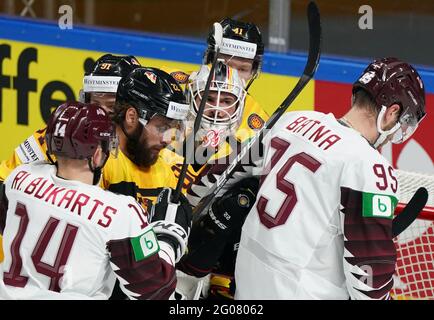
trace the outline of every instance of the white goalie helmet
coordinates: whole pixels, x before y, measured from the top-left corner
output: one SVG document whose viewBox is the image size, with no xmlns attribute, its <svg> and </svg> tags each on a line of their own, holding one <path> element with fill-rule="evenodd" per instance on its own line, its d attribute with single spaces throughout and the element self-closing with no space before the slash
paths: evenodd
<svg viewBox="0 0 434 320">
<path fill-rule="evenodd" d="M 210 145 L 215 147 L 225 140 L 226 137 L 235 133 L 241 123 L 244 107 L 246 95 L 245 86 L 245 82 L 240 78 L 237 70 L 228 66 L 220 59 L 216 64 L 210 85 L 210 90 L 198 134 L 205 146 Z M 202 65 L 198 72 L 193 72 L 189 79 L 188 88 L 189 92 L 188 96 L 190 104 L 190 113 L 189 120 L 194 121 L 197 115 L 211 67 L 211 65 Z"/>
</svg>

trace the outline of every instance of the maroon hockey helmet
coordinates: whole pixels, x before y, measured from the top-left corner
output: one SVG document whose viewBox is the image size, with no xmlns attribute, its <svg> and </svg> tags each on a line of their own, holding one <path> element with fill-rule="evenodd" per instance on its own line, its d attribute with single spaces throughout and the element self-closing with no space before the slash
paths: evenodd
<svg viewBox="0 0 434 320">
<path fill-rule="evenodd" d="M 363 88 L 371 94 L 379 107 L 382 106 L 388 107 L 393 104 L 396 103 L 402 106 L 403 110 L 409 108 L 416 117 L 419 122 L 425 114 L 425 92 L 422 80 L 417 71 L 410 65 L 396 58 L 383 58 L 383 59 L 372 62 L 364 71 L 361 77 L 353 84 L 353 92 L 358 88 Z"/>
<path fill-rule="evenodd" d="M 51 115 L 47 123 L 47 129 L 45 137 L 47 145 L 48 153 L 72 159 L 90 159 L 99 145 L 106 156 L 103 163 L 107 160 L 111 151 L 117 151 L 118 142 L 114 125 L 104 110 L 99 105 L 77 102 L 66 102 L 58 107 Z"/>
<path fill-rule="evenodd" d="M 400 134 L 394 136 L 391 142 L 398 143 L 404 141 L 416 130 L 419 122 L 423 119 L 426 114 L 425 105 L 425 91 L 423 82 L 419 74 L 411 65 L 396 58 L 389 57 L 376 60 L 368 65 L 360 77 L 353 85 L 353 94 L 361 88 L 368 92 L 373 98 L 380 110 L 389 107 L 395 103 L 401 106 L 399 121 L 401 127 Z"/>
</svg>

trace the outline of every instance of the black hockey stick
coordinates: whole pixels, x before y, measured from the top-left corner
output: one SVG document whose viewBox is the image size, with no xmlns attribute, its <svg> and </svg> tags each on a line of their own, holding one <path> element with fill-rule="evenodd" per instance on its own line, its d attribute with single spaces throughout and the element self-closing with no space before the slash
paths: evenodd
<svg viewBox="0 0 434 320">
<path fill-rule="evenodd" d="M 173 203 L 177 203 L 182 190 L 182 188 L 185 178 L 188 166 L 189 155 L 187 155 L 187 146 L 192 146 L 192 151 L 194 155 L 194 145 L 195 137 L 199 129 L 205 107 L 206 101 L 207 101 L 210 89 L 211 81 L 213 77 L 215 67 L 218 59 L 217 58 L 219 53 L 222 40 L 223 34 L 222 26 L 218 23 L 214 23 L 214 35 L 213 35 L 215 43 L 215 53 L 210 71 L 199 106 L 196 118 L 195 118 L 193 131 L 184 141 L 183 145 L 183 149 L 185 153 L 182 168 L 178 180 L 176 188 L 172 198 Z"/>
<path fill-rule="evenodd" d="M 419 214 L 425 206 L 428 200 L 428 192 L 426 188 L 420 187 L 415 193 L 411 199 L 402 211 L 401 213 L 396 216 L 393 220 L 392 225 L 392 229 L 393 237 L 397 236 L 409 227 L 418 216 Z"/>
<path fill-rule="evenodd" d="M 271 116 L 265 124 L 251 139 L 243 148 L 237 156 L 233 163 L 218 177 L 207 196 L 203 197 L 195 207 L 194 209 L 195 217 L 198 217 L 200 214 L 208 205 L 234 173 L 236 167 L 256 144 L 261 142 L 264 136 L 274 125 L 300 93 L 316 72 L 320 60 L 321 38 L 321 27 L 320 14 L 317 6 L 314 2 L 310 2 L 307 9 L 307 14 L 309 30 L 309 48 L 308 59 L 302 75 L 296 85 L 283 102 Z"/>
</svg>

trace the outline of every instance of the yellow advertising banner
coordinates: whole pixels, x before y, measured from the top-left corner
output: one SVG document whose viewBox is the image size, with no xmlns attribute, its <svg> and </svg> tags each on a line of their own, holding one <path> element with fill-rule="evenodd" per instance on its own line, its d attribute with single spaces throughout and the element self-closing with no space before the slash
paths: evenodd
<svg viewBox="0 0 434 320">
<path fill-rule="evenodd" d="M 0 134 L 1 138 L 0 159 L 4 159 L 10 156 L 15 147 L 36 130 L 44 126 L 51 111 L 63 101 L 78 99 L 79 91 L 81 87 L 86 65 L 90 65 L 105 52 L 99 52 L 44 45 L 0 39 Z M 254 83 L 250 90 L 251 94 L 269 114 L 273 112 L 295 85 L 298 78 L 264 73 Z M 198 69 L 198 65 L 165 60 L 151 59 L 143 57 L 137 57 L 141 64 L 146 66 L 163 67 L 191 71 Z M 314 99 L 314 83 L 312 80 L 299 96 L 294 104 L 297 109 L 313 109 Z M 10 52 L 9 58 L 4 54 Z"/>
</svg>

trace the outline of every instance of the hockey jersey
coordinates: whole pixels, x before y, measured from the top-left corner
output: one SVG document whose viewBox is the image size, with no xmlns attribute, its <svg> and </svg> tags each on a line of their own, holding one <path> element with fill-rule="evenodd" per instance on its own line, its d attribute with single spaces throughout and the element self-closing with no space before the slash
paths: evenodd
<svg viewBox="0 0 434 320">
<path fill-rule="evenodd" d="M 194 206 L 198 204 L 202 198 L 208 195 L 213 184 L 223 173 L 234 160 L 236 156 L 240 151 L 244 143 L 247 143 L 249 139 L 255 135 L 257 130 L 261 128 L 268 119 L 268 115 L 264 112 L 251 96 L 247 96 L 246 105 L 243 114 L 242 122 L 235 135 L 234 144 L 223 143 L 204 165 L 190 165 L 187 167 L 186 176 L 183 182 L 183 191 L 190 203 Z M 211 286 L 218 283 L 218 294 L 229 298 L 233 298 L 228 292 L 234 270 L 234 258 L 238 247 L 231 237 L 225 246 L 223 253 L 218 259 L 218 263 L 213 268 L 210 282 Z M 182 263 L 177 267 L 188 274 L 183 274 L 184 279 L 190 279 L 189 284 L 198 282 L 195 277 L 201 277 L 211 272 L 202 265 L 197 265 L 195 259 L 191 259 L 187 252 Z M 222 195 L 238 181 L 244 177 L 249 176 L 252 168 L 255 164 L 249 161 L 248 166 L 238 165 L 235 169 L 232 177 L 219 192 L 218 196 Z M 179 178 L 184 158 L 168 148 L 161 151 L 161 155 L 171 167 L 176 177 Z M 177 290 L 183 291 L 183 288 L 177 287 Z M 206 210 L 201 213 L 205 214 Z"/>
<path fill-rule="evenodd" d="M 186 177 L 183 183 L 183 191 L 192 205 L 196 205 L 201 199 L 209 193 L 209 189 L 215 181 L 215 177 L 221 175 L 227 168 L 235 158 L 237 153 L 242 149 L 242 143 L 247 143 L 265 123 L 269 118 L 267 114 L 251 96 L 247 96 L 246 105 L 243 114 L 242 122 L 235 135 L 235 145 L 231 145 L 226 142 L 219 146 L 218 151 L 210 157 L 207 163 L 201 166 L 195 166 L 189 165 L 186 173 Z M 178 145 L 173 148 L 166 148 L 161 151 L 161 156 L 165 162 L 169 164 L 175 175 L 178 179 L 182 168 L 184 158 L 173 150 L 181 149 Z M 231 185 L 237 181 L 237 179 L 231 179 L 232 183 L 228 183 L 222 191 L 223 192 Z M 241 170 L 236 170 L 236 172 L 244 170 L 239 166 Z"/>
<path fill-rule="evenodd" d="M 151 203 L 155 201 L 157 196 L 161 191 L 163 187 L 168 187 L 175 188 L 177 181 L 169 165 L 159 155 L 157 162 L 148 168 L 141 168 L 134 164 L 120 149 L 116 158 L 111 155 L 103 169 L 101 181 L 101 188 L 114 192 L 135 197 L 140 204 L 146 209 L 150 207 Z"/>
<path fill-rule="evenodd" d="M 116 277 L 120 280 L 122 290 L 130 299 L 167 299 L 174 290 L 176 283 L 174 263 L 174 252 L 171 246 L 164 242 L 158 241 L 152 228 L 148 223 L 147 214 L 133 198 L 112 193 L 78 181 L 66 180 L 56 176 L 56 167 L 42 161 L 17 167 L 5 181 L 5 190 L 0 207 L 0 230 L 3 235 L 5 258 L 1 266 L 0 297 L 7 299 L 106 299 L 110 296 Z"/>
<path fill-rule="evenodd" d="M 118 193 L 135 197 L 146 210 L 155 199 L 163 187 L 176 187 L 177 180 L 172 172 L 171 168 L 160 156 L 156 163 L 147 169 L 139 168 L 119 150 L 117 158 L 115 158 L 111 155 L 104 168 L 101 183 L 102 188 Z M 46 159 L 46 153 L 47 149 L 45 141 L 45 128 L 37 131 L 33 135 L 28 138 L 16 148 L 11 158 L 2 162 L 0 166 L 0 178 L 2 182 L 10 173 L 13 169 L 23 163 L 28 163 Z M 0 246 L 0 263 L 3 259 L 3 253 Z M 55 160 L 54 156 L 51 157 Z"/>
<path fill-rule="evenodd" d="M 0 166 L 0 182 L 4 181 L 11 172 L 19 165 L 33 162 L 43 160 L 47 160 L 46 152 L 47 148 L 45 141 L 45 135 L 46 127 L 35 132 L 29 137 L 20 144 L 14 151 L 11 157 L 8 159 L 1 161 Z"/>
<path fill-rule="evenodd" d="M 264 140 L 265 156 L 257 199 L 243 226 L 236 264 L 235 276 L 236 284 L 236 299 L 387 299 L 392 286 L 396 260 L 396 252 L 392 237 L 392 220 L 397 201 L 398 182 L 393 169 L 386 159 L 376 150 L 356 131 L 338 122 L 332 114 L 308 111 L 286 113 L 276 124 Z"/>
</svg>

